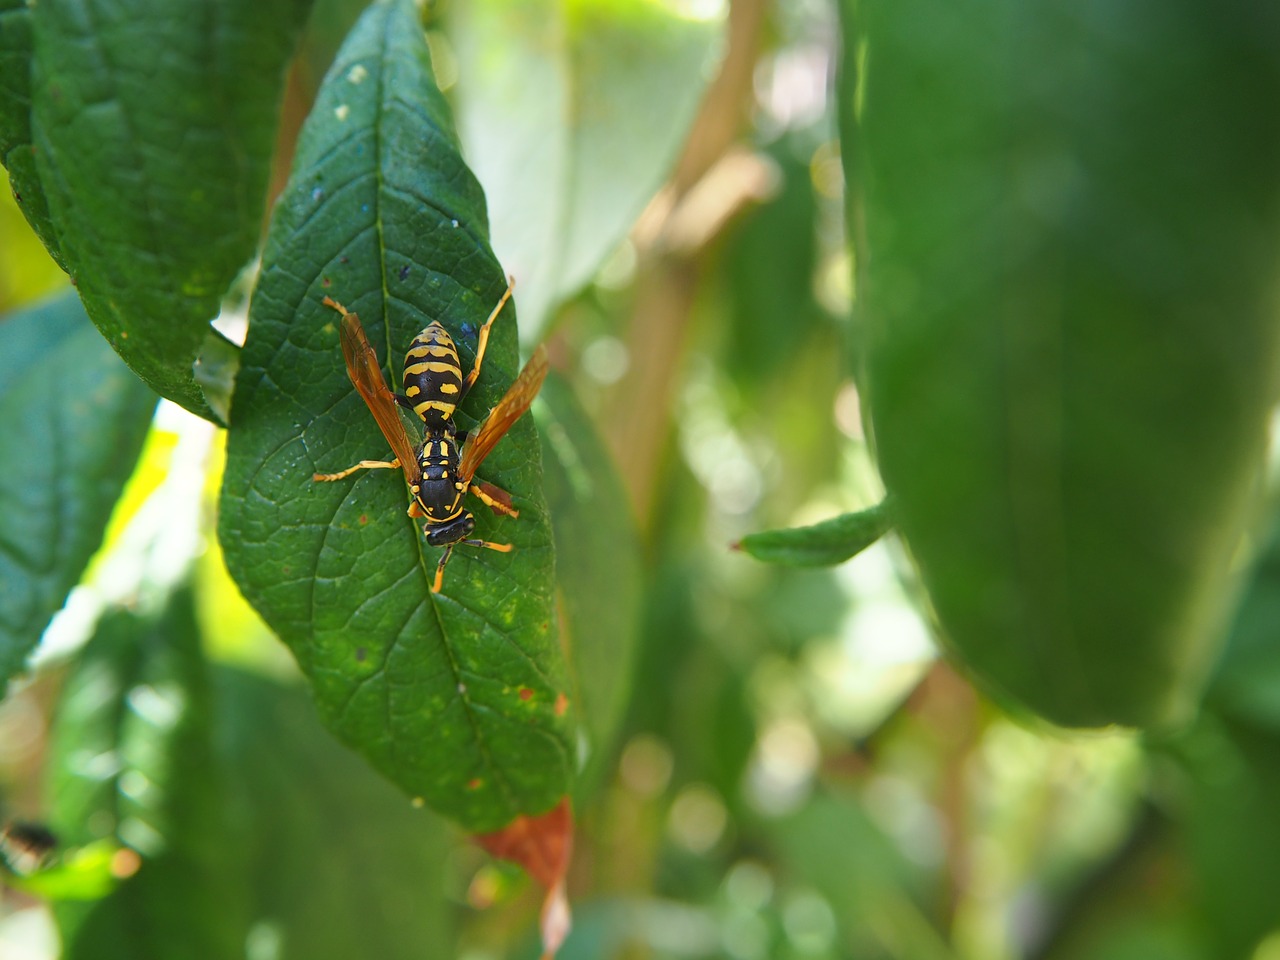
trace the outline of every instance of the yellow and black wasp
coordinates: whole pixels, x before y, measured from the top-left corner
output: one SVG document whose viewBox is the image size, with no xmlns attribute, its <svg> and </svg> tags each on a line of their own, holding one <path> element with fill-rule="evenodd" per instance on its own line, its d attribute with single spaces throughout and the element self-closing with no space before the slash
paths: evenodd
<svg viewBox="0 0 1280 960">
<path fill-rule="evenodd" d="M 549 370 L 545 347 L 539 346 L 501 400 L 474 431 L 460 436 L 452 416 L 479 377 L 491 326 L 512 294 L 513 280 L 480 330 L 473 368 L 464 380 L 454 340 L 438 321 L 433 321 L 414 338 L 404 359 L 403 394 L 395 394 L 388 387 L 377 358 L 357 315 L 326 296 L 323 302 L 342 316 L 340 339 L 349 377 L 371 412 L 396 457 L 390 461 L 365 460 L 335 474 L 313 474 L 313 481 L 338 481 L 361 469 L 401 468 L 413 498 L 407 510 L 410 517 L 426 519 L 422 529 L 429 544 L 445 548 L 437 566 L 432 593 L 441 591 L 444 569 L 454 546 L 460 543 L 509 553 L 513 546 L 470 538 L 476 526 L 473 514 L 462 505 L 468 490 L 495 511 L 513 517 L 519 516 L 507 491 L 475 478 L 476 470 L 502 437 L 529 408 Z M 416 450 L 399 416 L 397 405 L 411 410 L 422 421 L 423 437 Z"/>
</svg>

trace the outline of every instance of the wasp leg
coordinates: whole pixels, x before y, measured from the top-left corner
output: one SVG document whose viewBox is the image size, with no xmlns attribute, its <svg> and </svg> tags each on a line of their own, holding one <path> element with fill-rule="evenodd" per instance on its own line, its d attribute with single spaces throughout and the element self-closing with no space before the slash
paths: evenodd
<svg viewBox="0 0 1280 960">
<path fill-rule="evenodd" d="M 444 569 L 451 555 L 453 548 L 456 544 L 449 544 L 445 548 L 437 567 L 433 585 L 431 589 L 431 593 L 439 593 L 442 587 Z M 486 548 L 505 553 L 513 551 L 513 545 L 496 543 L 475 539 L 465 539 L 457 542 L 472 546 Z"/>
<path fill-rule="evenodd" d="M 433 593 L 439 593 L 442 587 L 444 570 L 453 550 L 453 544 L 449 544 L 445 548 L 443 553 L 438 563 L 431 591 Z"/>
<path fill-rule="evenodd" d="M 474 481 L 470 486 L 470 492 L 476 496 L 496 513 L 501 513 L 511 517 L 519 517 L 519 510 L 512 505 L 511 495 L 503 489 L 484 481 Z"/>
<path fill-rule="evenodd" d="M 320 482 L 338 481 L 361 469 L 399 468 L 400 464 L 398 458 L 388 462 L 384 461 L 364 460 L 340 472 L 329 474 L 313 473 L 313 481 Z"/>
<path fill-rule="evenodd" d="M 327 296 L 325 296 L 322 301 L 323 305 L 330 307 L 340 313 L 340 315 L 344 317 L 348 315 L 349 311 L 340 303 Z"/>
<path fill-rule="evenodd" d="M 514 277 L 509 276 L 507 289 L 479 331 L 476 356 L 472 371 L 468 375 L 462 385 L 457 403 L 461 403 L 479 376 L 483 359 L 487 346 L 491 326 L 512 294 L 515 282 Z"/>
</svg>

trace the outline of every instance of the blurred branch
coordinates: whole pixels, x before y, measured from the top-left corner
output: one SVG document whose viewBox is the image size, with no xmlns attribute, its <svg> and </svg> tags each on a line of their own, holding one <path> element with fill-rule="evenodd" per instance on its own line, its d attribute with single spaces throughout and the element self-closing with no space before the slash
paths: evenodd
<svg viewBox="0 0 1280 960">
<path fill-rule="evenodd" d="M 642 530 L 648 528 L 658 469 L 669 432 L 673 398 L 685 348 L 685 336 L 698 284 L 698 255 L 740 207 L 768 187 L 760 162 L 739 152 L 727 157 L 746 121 L 752 93 L 752 80 L 769 0 L 734 0 L 730 9 L 727 53 L 716 80 L 712 82 L 670 183 L 646 213 L 637 234 L 639 261 L 632 318 L 626 337 L 631 366 L 607 399 L 602 425 L 629 492 Z"/>
</svg>

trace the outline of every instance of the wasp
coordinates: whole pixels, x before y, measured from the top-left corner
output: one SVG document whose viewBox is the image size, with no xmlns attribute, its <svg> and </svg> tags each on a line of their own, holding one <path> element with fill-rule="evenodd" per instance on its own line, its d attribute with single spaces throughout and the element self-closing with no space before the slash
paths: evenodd
<svg viewBox="0 0 1280 960">
<path fill-rule="evenodd" d="M 341 314 L 340 340 L 348 374 L 396 456 L 391 461 L 365 460 L 335 474 L 313 474 L 313 481 L 328 482 L 340 480 L 361 469 L 401 468 L 412 497 L 407 512 L 410 517 L 424 519 L 423 532 L 429 545 L 445 547 L 434 576 L 432 593 L 440 592 L 446 564 L 457 543 L 509 553 L 513 546 L 474 538 L 475 517 L 464 505 L 465 494 L 472 493 L 495 512 L 516 518 L 519 514 L 507 492 L 474 476 L 483 461 L 514 423 L 528 410 L 548 371 L 546 348 L 539 346 L 505 394 L 474 431 L 460 433 L 452 416 L 480 375 L 491 327 L 512 295 L 514 280 L 510 280 L 506 291 L 479 331 L 474 366 L 464 379 L 453 338 L 438 320 L 433 321 L 412 340 L 403 365 L 403 394 L 392 393 L 383 376 L 381 366 L 357 315 L 326 296 L 322 303 Z M 422 441 L 415 447 L 401 420 L 397 406 L 412 411 L 422 423 Z"/>
</svg>

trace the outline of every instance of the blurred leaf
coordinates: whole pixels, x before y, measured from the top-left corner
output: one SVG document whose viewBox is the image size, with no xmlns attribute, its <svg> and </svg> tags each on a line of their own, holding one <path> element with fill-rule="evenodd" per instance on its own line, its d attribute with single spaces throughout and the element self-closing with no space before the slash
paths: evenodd
<svg viewBox="0 0 1280 960">
<path fill-rule="evenodd" d="M 233 670 L 222 670 L 216 675 L 223 760 L 234 783 L 240 815 L 247 820 L 245 848 L 252 853 L 247 875 L 235 878 L 238 885 L 248 886 L 251 902 L 249 941 L 277 960 L 344 960 L 366 957 L 382 960 L 412 960 L 423 956 L 424 946 L 449 944 L 449 919 L 442 887 L 448 844 L 441 820 L 411 806 L 401 793 L 327 735 L 301 691 Z"/>
<path fill-rule="evenodd" d="M 215 418 L 192 368 L 208 343 L 221 339 L 209 326 L 225 290 L 257 248 L 284 71 L 309 0 L 209 0 L 180 4 L 159 0 L 120 5 L 93 0 L 33 4 L 32 130 L 37 173 L 46 195 L 61 261 L 67 266 L 93 320 L 118 353 L 156 391 L 206 418 Z"/>
<path fill-rule="evenodd" d="M 88 843 L 70 852 L 68 856 L 58 859 L 48 867 L 27 876 L 5 879 L 6 883 L 14 888 L 50 901 L 75 900 L 99 900 L 106 896 L 115 888 L 117 881 L 111 871 L 112 863 L 120 849 L 119 845 L 110 839 Z"/>
<path fill-rule="evenodd" d="M 893 527 L 892 511 L 887 500 L 861 511 L 841 515 L 808 527 L 759 532 L 746 535 L 734 547 L 762 561 L 790 566 L 827 566 L 842 563 L 873 544 Z"/>
<path fill-rule="evenodd" d="M 10 467 L 0 472 L 0 515 L 5 518 L 0 536 L 0 683 L 18 672 L 55 612 L 60 609 L 100 543 L 114 505 L 139 456 L 157 397 L 123 365 L 96 333 L 74 293 L 68 293 L 16 314 L 0 324 L 0 459 Z"/>
<path fill-rule="evenodd" d="M 1236 611 L 1226 645 L 1215 672 L 1207 698 L 1219 712 L 1280 731 L 1280 508 L 1273 507 L 1268 530 Z"/>
<path fill-rule="evenodd" d="M 1212 945 L 1209 955 L 1220 957 L 1249 957 L 1259 940 L 1275 929 L 1280 912 L 1280 889 L 1276 881 L 1280 852 L 1280 822 L 1275 815 L 1280 806 L 1280 738 L 1275 733 L 1220 719 L 1206 711 L 1194 729 L 1169 745 L 1186 772 L 1186 847 L 1192 871 L 1195 897 L 1207 923 Z"/>
<path fill-rule="evenodd" d="M 726 284 L 724 290 L 733 321 L 725 346 L 725 368 L 740 390 L 751 392 L 753 401 L 764 401 L 763 393 L 777 393 L 777 380 L 787 372 L 796 355 L 813 335 L 826 327 L 824 313 L 814 295 L 814 280 L 817 267 L 817 207 L 809 163 L 797 156 L 802 138 L 786 137 L 769 146 L 767 153 L 777 165 L 779 188 L 777 195 L 744 215 L 741 223 L 728 239 L 722 258 Z"/>
<path fill-rule="evenodd" d="M 541 436 L 544 485 L 554 528 L 557 572 L 577 690 L 576 694 L 588 742 L 588 770 L 601 771 L 601 764 L 611 758 L 611 747 L 629 697 L 641 611 L 641 566 L 639 541 L 627 497 L 610 455 L 568 382 L 554 372 L 545 382 L 536 411 Z M 590 786 L 591 773 L 583 774 L 583 786 Z"/>
<path fill-rule="evenodd" d="M 190 593 L 181 592 L 160 615 L 148 616 L 121 611 L 109 613 L 80 657 L 64 691 L 53 735 L 50 826 L 68 849 L 111 838 L 140 855 L 141 865 L 106 898 L 89 903 L 62 902 L 55 910 L 66 958 L 145 960 L 176 957 L 227 958 L 242 956 L 245 900 L 243 885 L 236 882 L 245 848 L 228 837 L 230 811 L 224 781 L 213 757 L 211 695 L 200 652 Z"/>
<path fill-rule="evenodd" d="M 1269 105 L 1280 95 L 1280 27 L 1276 8 L 1235 0 L 1211 9 L 1194 0 L 1084 5 L 1066 1 L 1032 5 L 984 0 L 960 10 L 937 0 L 884 1 L 858 4 L 860 36 L 846 35 L 845 49 L 855 58 L 866 44 L 861 109 L 844 134 L 853 165 L 850 213 L 859 245 L 859 309 L 868 348 L 865 391 L 883 478 L 897 502 L 897 518 L 954 652 L 982 679 L 1059 724 L 1155 726 L 1183 721 L 1196 702 L 1219 632 L 1230 564 L 1255 498 L 1280 355 L 1273 280 L 1280 247 L 1280 117 Z"/>
<path fill-rule="evenodd" d="M 327 736 L 301 691 L 225 668 L 209 683 L 199 660 L 190 596 L 183 593 L 159 622 L 117 612 L 104 621 L 70 679 L 55 734 L 54 824 L 72 847 L 104 831 L 143 853 L 142 867 L 99 904 L 60 904 L 58 912 L 71 957 L 210 958 L 268 954 L 281 960 L 332 960 L 368 956 L 397 960 L 420 956 L 423 943 L 441 943 L 448 931 L 442 885 L 446 838 L 439 821 L 410 805 L 402 794 Z M 66 889 L 67 868 L 91 852 L 100 879 L 116 848 L 105 839 L 69 851 L 59 888 L 55 869 L 33 876 L 23 887 L 52 896 L 73 897 L 92 891 Z"/>
<path fill-rule="evenodd" d="M 450 5 L 449 33 L 457 48 L 459 127 L 466 154 L 489 195 L 495 250 L 520 283 L 526 340 L 536 340 L 557 306 L 585 285 L 626 234 L 668 174 L 683 143 L 719 53 L 720 20 L 695 19 L 688 4 L 648 0 L 471 0 Z"/>
<path fill-rule="evenodd" d="M 568 791 L 573 767 L 566 671 L 554 628 L 551 530 L 541 492 L 538 440 L 531 417 L 518 421 L 481 468 L 485 479 L 512 493 L 521 515 L 516 520 L 479 511 L 475 536 L 516 546 L 510 554 L 458 546 L 437 596 L 429 592 L 440 550 L 425 546 L 417 524 L 405 515 L 407 491 L 399 474 L 378 469 L 339 483 L 313 484 L 311 475 L 386 454 L 386 442 L 345 374 L 334 312 L 320 303 L 327 292 L 359 312 L 372 343 L 399 384 L 400 355 L 429 316 L 452 330 L 467 368 L 475 345 L 462 327 L 481 323 L 506 287 L 502 272 L 488 247 L 483 194 L 456 151 L 446 105 L 433 83 L 426 45 L 410 2 L 371 5 L 348 39 L 324 84 L 299 142 L 293 175 L 273 220 L 233 406 L 219 530 L 229 569 L 246 597 L 292 650 L 311 681 L 324 722 L 398 785 L 475 832 L 498 829 L 520 814 L 545 812 Z M 459 412 L 460 427 L 470 427 L 497 402 L 517 370 L 517 327 L 510 305 L 494 325 L 481 376 Z"/>
<path fill-rule="evenodd" d="M 945 940 L 916 901 L 923 894 L 919 876 L 879 829 L 869 820 L 859 804 L 837 794 L 819 793 L 799 811 L 779 824 L 776 836 L 792 877 L 815 887 L 828 900 L 841 923 L 847 944 L 869 939 L 880 944 L 888 956 L 911 960 L 950 960 L 953 955 Z"/>
<path fill-rule="evenodd" d="M 55 258 L 59 256 L 57 240 L 49 217 L 47 203 L 37 175 L 31 128 L 31 74 L 33 55 L 30 5 L 28 0 L 0 0 L 0 162 L 9 173 L 12 191 L 27 219 Z"/>
</svg>

